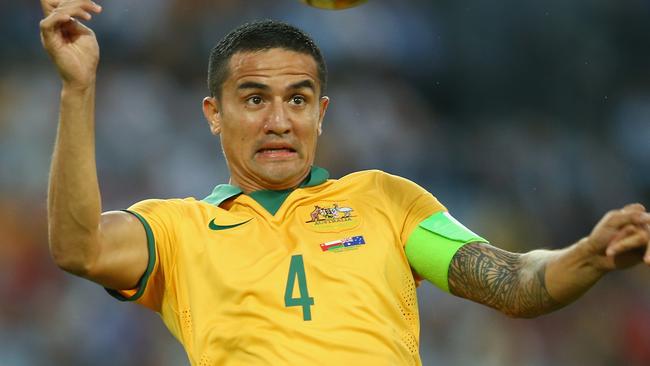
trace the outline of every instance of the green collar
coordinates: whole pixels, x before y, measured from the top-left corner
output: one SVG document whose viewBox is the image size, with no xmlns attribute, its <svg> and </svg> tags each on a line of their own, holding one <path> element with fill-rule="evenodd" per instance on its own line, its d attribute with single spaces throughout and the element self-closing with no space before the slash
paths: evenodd
<svg viewBox="0 0 650 366">
<path fill-rule="evenodd" d="M 267 190 L 263 190 L 252 192 L 248 195 L 261 205 L 274 216 L 282 204 L 293 190 L 288 189 L 279 191 Z M 211 194 L 201 201 L 218 206 L 223 202 L 242 193 L 241 189 L 236 186 L 228 184 L 221 184 L 216 186 Z M 325 182 L 329 177 L 329 172 L 322 168 L 313 165 L 310 172 L 305 180 L 301 183 L 299 187 L 310 187 L 319 185 Z"/>
</svg>

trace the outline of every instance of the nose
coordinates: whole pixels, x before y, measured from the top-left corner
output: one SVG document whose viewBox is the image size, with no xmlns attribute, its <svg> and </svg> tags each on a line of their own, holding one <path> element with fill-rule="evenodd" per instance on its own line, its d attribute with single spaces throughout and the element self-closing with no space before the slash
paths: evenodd
<svg viewBox="0 0 650 366">
<path fill-rule="evenodd" d="M 267 134 L 283 135 L 289 133 L 291 130 L 291 122 L 288 117 L 287 111 L 285 109 L 286 107 L 284 102 L 280 100 L 276 100 L 272 103 L 269 114 L 264 125 L 264 132 Z"/>
</svg>

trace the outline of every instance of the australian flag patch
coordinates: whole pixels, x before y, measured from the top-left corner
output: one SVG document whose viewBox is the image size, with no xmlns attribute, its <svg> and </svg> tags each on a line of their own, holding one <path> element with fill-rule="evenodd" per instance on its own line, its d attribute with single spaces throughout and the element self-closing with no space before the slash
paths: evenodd
<svg viewBox="0 0 650 366">
<path fill-rule="evenodd" d="M 365 243 L 363 236 L 355 236 L 337 240 L 328 242 L 320 244 L 321 249 L 325 252 L 328 251 L 336 252 L 345 250 L 350 249 L 356 249 L 356 247 L 360 245 L 364 245 Z"/>
</svg>

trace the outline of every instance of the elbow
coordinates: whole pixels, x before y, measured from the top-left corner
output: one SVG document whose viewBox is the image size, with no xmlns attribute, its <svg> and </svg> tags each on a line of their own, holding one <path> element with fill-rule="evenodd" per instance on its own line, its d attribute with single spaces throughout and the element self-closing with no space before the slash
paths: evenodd
<svg viewBox="0 0 650 366">
<path fill-rule="evenodd" d="M 67 242 L 64 245 L 61 241 L 50 239 L 50 254 L 55 264 L 61 269 L 69 273 L 82 277 L 86 277 L 92 270 L 92 260 L 87 250 L 75 249 L 74 248 L 84 247 L 84 245 L 69 245 L 75 243 Z"/>
</svg>

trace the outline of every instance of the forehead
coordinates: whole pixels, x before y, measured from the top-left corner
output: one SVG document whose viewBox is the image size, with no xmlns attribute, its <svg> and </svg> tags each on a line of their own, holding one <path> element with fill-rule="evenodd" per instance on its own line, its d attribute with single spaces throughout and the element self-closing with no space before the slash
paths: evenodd
<svg viewBox="0 0 650 366">
<path fill-rule="evenodd" d="M 229 62 L 229 70 L 228 77 L 224 83 L 224 88 L 233 87 L 247 81 L 254 81 L 269 83 L 280 83 L 285 82 L 290 83 L 299 79 L 303 80 L 308 79 L 312 81 L 315 85 L 320 86 L 318 75 L 317 63 L 311 55 L 294 51 L 278 48 L 273 48 L 268 50 L 239 52 L 235 53 L 231 58 Z"/>
</svg>

